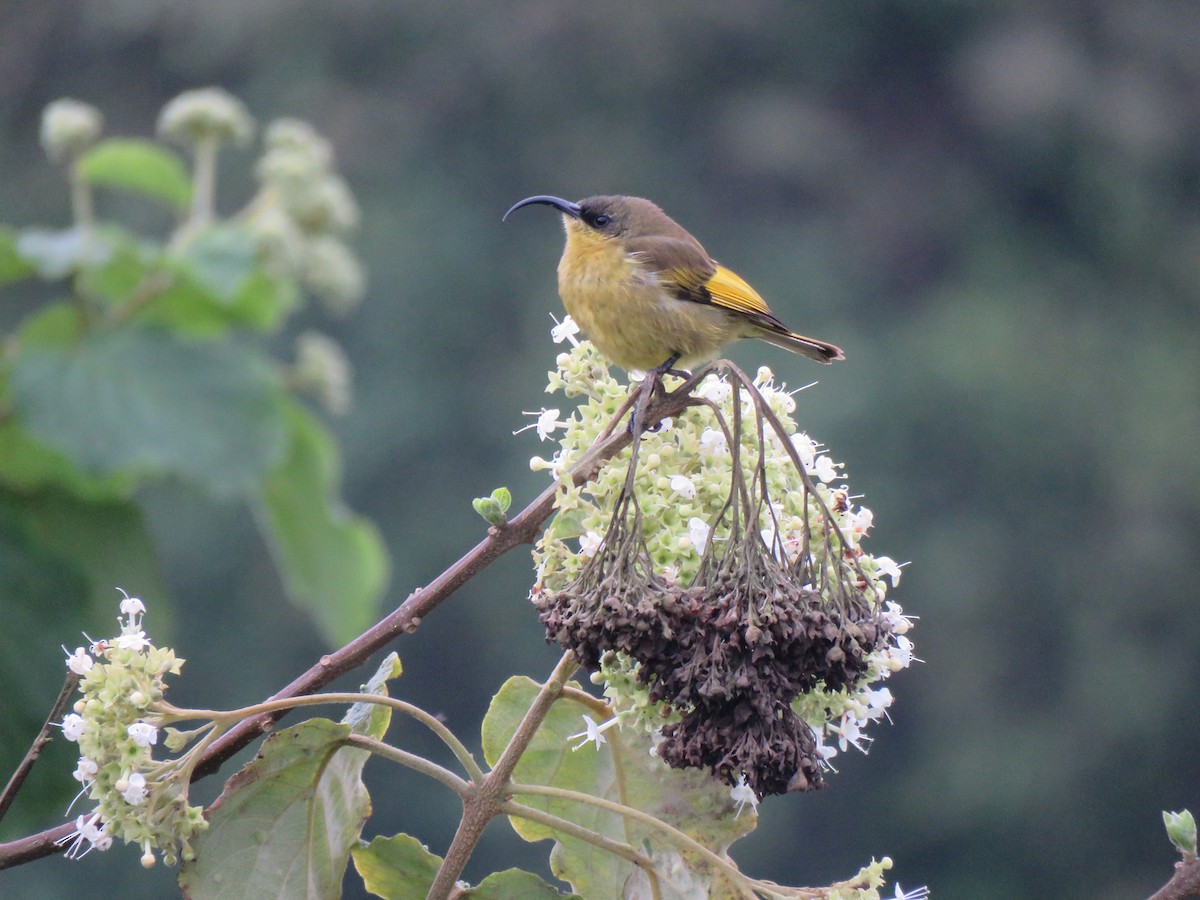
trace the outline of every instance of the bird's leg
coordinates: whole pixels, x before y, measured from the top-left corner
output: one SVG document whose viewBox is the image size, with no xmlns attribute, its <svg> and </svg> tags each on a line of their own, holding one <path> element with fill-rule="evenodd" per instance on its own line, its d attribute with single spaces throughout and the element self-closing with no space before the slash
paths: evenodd
<svg viewBox="0 0 1200 900">
<path fill-rule="evenodd" d="M 643 395 L 638 400 L 630 417 L 628 427 L 629 432 L 636 436 L 644 430 L 653 433 L 659 430 L 661 423 L 657 423 L 652 427 L 643 429 L 641 422 L 644 417 L 645 410 L 656 392 L 667 393 L 662 381 L 663 376 L 669 374 L 685 379 L 690 378 L 690 373 L 686 371 L 672 368 L 682 355 L 678 352 L 673 354 L 661 364 L 647 372 L 641 391 Z"/>
<path fill-rule="evenodd" d="M 685 379 L 690 378 L 690 373 L 685 370 L 673 368 L 683 354 L 676 352 L 649 373 L 655 375 L 661 382 L 661 377 L 666 374 L 670 374 Z"/>
</svg>

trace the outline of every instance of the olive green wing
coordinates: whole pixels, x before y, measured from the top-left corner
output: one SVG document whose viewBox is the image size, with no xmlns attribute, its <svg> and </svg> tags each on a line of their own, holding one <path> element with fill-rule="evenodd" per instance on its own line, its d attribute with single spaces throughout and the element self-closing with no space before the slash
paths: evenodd
<svg viewBox="0 0 1200 900">
<path fill-rule="evenodd" d="M 762 297 L 740 276 L 712 260 L 697 241 L 672 237 L 645 236 L 628 240 L 629 251 L 640 263 L 653 272 L 669 293 L 680 299 L 717 306 L 742 315 L 770 330 L 788 331 L 770 311 Z"/>
</svg>

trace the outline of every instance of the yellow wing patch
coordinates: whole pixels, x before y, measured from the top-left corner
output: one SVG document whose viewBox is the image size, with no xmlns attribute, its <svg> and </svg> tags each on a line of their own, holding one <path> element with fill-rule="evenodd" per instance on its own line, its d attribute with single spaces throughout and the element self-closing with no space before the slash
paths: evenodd
<svg viewBox="0 0 1200 900">
<path fill-rule="evenodd" d="M 746 315 L 754 318 L 765 317 L 770 320 L 777 321 L 764 300 L 747 282 L 734 272 L 723 266 L 718 265 L 715 272 L 706 283 L 705 287 L 711 296 L 714 304 Z"/>
</svg>

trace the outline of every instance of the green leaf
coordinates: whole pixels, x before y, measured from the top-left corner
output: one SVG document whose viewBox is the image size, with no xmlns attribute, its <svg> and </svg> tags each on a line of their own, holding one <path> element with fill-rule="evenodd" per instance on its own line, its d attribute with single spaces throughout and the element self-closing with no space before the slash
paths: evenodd
<svg viewBox="0 0 1200 900">
<path fill-rule="evenodd" d="M 468 889 L 460 895 L 475 900 L 560 900 L 579 896 L 561 892 L 535 874 L 514 868 L 488 875 L 478 886 Z"/>
<path fill-rule="evenodd" d="M 589 744 L 575 752 L 570 736 L 583 730 L 583 714 L 596 718 L 594 708 L 565 697 L 555 703 L 513 773 L 515 782 L 553 786 L 584 793 L 637 808 L 682 831 L 721 857 L 732 842 L 753 829 L 756 817 L 750 811 L 738 816 L 728 787 L 702 771 L 672 769 L 649 753 L 650 741 L 646 735 L 628 730 L 609 729 L 605 734 L 609 742 L 599 750 Z M 515 801 L 549 812 L 635 848 L 653 859 L 656 879 L 664 896 L 692 891 L 712 897 L 738 896 L 734 887 L 698 855 L 675 844 L 645 825 L 579 802 L 516 793 Z M 557 843 L 551 855 L 551 870 L 583 896 L 607 897 L 650 894 L 647 876 L 636 866 L 580 840 L 531 821 L 510 817 L 514 829 L 527 841 L 553 839 Z M 482 724 L 483 750 L 488 763 L 494 765 L 537 693 L 538 685 L 528 678 L 516 677 L 506 682 L 494 699 Z"/>
<path fill-rule="evenodd" d="M 177 208 L 184 208 L 189 203 L 192 191 L 190 181 L 184 164 L 176 154 L 150 141 L 114 138 L 100 142 L 84 154 L 78 161 L 78 171 L 84 180 L 94 185 L 129 189 L 165 202 Z"/>
<path fill-rule="evenodd" d="M 220 300 L 230 303 L 237 297 L 256 267 L 257 245 L 254 236 L 238 225 L 218 225 L 204 230 L 188 241 L 178 258 L 188 271 Z"/>
<path fill-rule="evenodd" d="M 221 795 L 209 809 L 209 828 L 192 841 L 197 859 L 183 865 L 179 885 L 191 900 L 228 900 L 251 897 L 326 898 L 339 896 L 348 856 L 370 811 L 370 801 L 359 775 L 369 753 L 343 747 L 351 726 L 322 719 L 313 719 L 269 737 L 256 758 L 228 781 Z"/>
<path fill-rule="evenodd" d="M 36 267 L 19 253 L 17 247 L 16 234 L 9 228 L 0 228 L 0 286 L 28 278 L 36 274 Z"/>
<path fill-rule="evenodd" d="M 244 326 L 263 331 L 274 329 L 296 305 L 299 294 L 293 282 L 272 276 L 259 268 L 252 270 L 235 297 L 230 300 L 223 299 L 188 268 L 175 260 L 168 266 L 169 282 L 153 299 L 138 310 L 133 319 L 139 323 L 160 325 L 189 335 L 212 337 L 226 333 L 231 326 Z"/>
<path fill-rule="evenodd" d="M 511 505 L 511 492 L 505 487 L 501 487 L 494 490 L 489 497 L 476 498 L 472 501 L 474 510 L 490 524 L 496 526 L 503 526 L 507 521 L 506 511 Z"/>
<path fill-rule="evenodd" d="M 102 477 L 92 476 L 82 470 L 64 455 L 34 438 L 12 418 L 0 422 L 0 483 L 25 494 L 45 489 L 57 489 L 87 500 L 109 500 L 127 498 L 132 492 L 136 480 L 126 474 L 115 474 Z"/>
<path fill-rule="evenodd" d="M 125 302 L 142 289 L 151 269 L 158 265 L 161 250 L 158 246 L 139 239 L 119 228 L 108 227 L 97 231 L 97 239 L 105 248 L 104 259 L 90 262 L 81 268 L 77 292 L 87 296 L 100 296 L 114 305 Z"/>
<path fill-rule="evenodd" d="M 354 864 L 369 892 L 389 900 L 424 900 L 442 863 L 442 859 L 432 853 L 416 839 L 406 834 L 398 834 L 391 837 L 376 836 L 369 844 L 360 844 L 352 849 Z"/>
<path fill-rule="evenodd" d="M 388 576 L 388 560 L 381 537 L 372 523 L 346 510 L 338 495 L 340 478 L 335 446 L 325 429 L 299 405 L 291 402 L 286 408 L 291 441 L 282 465 L 269 477 L 261 496 L 263 522 L 289 593 L 295 603 L 312 612 L 330 643 L 343 644 L 371 624 Z"/>
<path fill-rule="evenodd" d="M 282 392 L 266 359 L 250 348 L 229 343 L 187 341 L 157 329 L 133 327 L 89 333 L 72 346 L 36 343 L 20 347 L 11 376 L 14 405 L 18 419 L 34 435 L 90 473 L 101 476 L 118 473 L 181 475 L 223 495 L 245 493 L 262 484 L 285 450 L 286 426 L 282 410 Z"/>
</svg>

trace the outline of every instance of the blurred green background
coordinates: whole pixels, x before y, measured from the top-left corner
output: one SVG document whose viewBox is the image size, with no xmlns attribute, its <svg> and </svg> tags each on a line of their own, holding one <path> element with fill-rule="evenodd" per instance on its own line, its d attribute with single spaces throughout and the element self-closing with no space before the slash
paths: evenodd
<svg viewBox="0 0 1200 900">
<path fill-rule="evenodd" d="M 911 562 L 894 597 L 921 620 L 912 636 L 924 663 L 892 680 L 894 724 L 876 728 L 870 756 L 842 755 L 824 793 L 767 800 L 758 831 L 734 852 L 749 872 L 793 884 L 826 884 L 887 853 L 904 885 L 929 884 L 939 898 L 1125 898 L 1146 896 L 1169 877 L 1173 858 L 1159 811 L 1200 805 L 1200 626 L 1195 585 L 1200 523 L 1200 4 L 1170 2 L 778 2 L 415 2 L 283 0 L 11 0 L 0 5 L 0 222 L 65 225 L 67 192 L 38 147 L 38 118 L 46 102 L 69 95 L 101 106 L 109 134 L 149 135 L 160 107 L 182 89 L 217 84 L 240 96 L 263 123 L 282 114 L 304 117 L 331 138 L 364 211 L 357 247 L 371 272 L 367 302 L 344 321 L 306 312 L 279 339 L 282 353 L 300 327 L 323 327 L 344 344 L 357 371 L 354 411 L 332 424 L 344 449 L 346 500 L 381 525 L 394 562 L 389 610 L 483 535 L 469 500 L 505 483 L 520 506 L 546 483 L 526 463 L 540 448 L 520 412 L 542 406 L 561 232 L 553 215 L 529 211 L 501 226 L 500 213 L 529 193 L 649 195 L 759 289 L 789 325 L 845 347 L 848 361 L 827 370 L 763 345 L 739 345 L 731 355 L 745 366 L 769 365 L 792 386 L 821 382 L 798 396 L 797 420 L 840 459 L 877 518 L 871 550 Z M 177 702 L 227 706 L 257 700 L 302 670 L 324 649 L 311 625 L 290 610 L 246 509 L 218 504 L 181 484 L 164 484 L 147 492 L 173 608 L 151 596 L 150 634 L 189 659 Z M 406 665 L 396 692 L 439 713 L 473 741 L 490 694 L 513 672 L 544 676 L 554 662 L 527 601 L 529 556 L 517 551 L 474 581 L 396 646 Z M 130 848 L 71 863 L 55 858 L 0 874 L 0 895 L 170 896 L 171 872 L 142 873 Z M 407 828 L 444 853 L 459 812 L 449 793 L 377 766 L 370 834 Z M 519 864 L 545 871 L 545 847 L 524 846 L 498 821 L 466 876 Z M 48 616 L 35 665 L 62 665 L 58 645 L 111 622 Z M 223 190 L 245 196 L 251 152 L 225 154 Z M 59 684 L 6 679 L 10 689 L 54 699 Z M 0 837 L 55 823 L 12 815 Z M 61 765 L 40 777 L 69 781 L 70 762 Z M 400 726 L 399 739 L 422 747 L 423 737 Z"/>
</svg>

